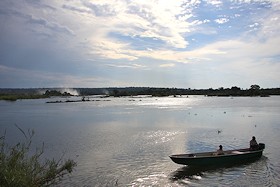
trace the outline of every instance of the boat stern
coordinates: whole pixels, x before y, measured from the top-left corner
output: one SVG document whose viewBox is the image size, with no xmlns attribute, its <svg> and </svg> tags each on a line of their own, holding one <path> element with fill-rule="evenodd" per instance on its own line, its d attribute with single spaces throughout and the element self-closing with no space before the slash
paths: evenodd
<svg viewBox="0 0 280 187">
<path fill-rule="evenodd" d="M 263 143 L 259 143 L 259 149 L 261 150 L 265 149 L 265 144 Z"/>
</svg>

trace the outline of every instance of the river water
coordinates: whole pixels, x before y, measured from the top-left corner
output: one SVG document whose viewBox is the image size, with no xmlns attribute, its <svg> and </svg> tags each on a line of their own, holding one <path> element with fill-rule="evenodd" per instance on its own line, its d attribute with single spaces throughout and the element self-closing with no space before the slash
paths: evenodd
<svg viewBox="0 0 280 187">
<path fill-rule="evenodd" d="M 144 97 L 101 98 L 99 97 L 89 97 L 89 102 L 47 103 L 47 101 L 66 100 L 81 100 L 79 97 L 30 100 L 21 100 L 14 102 L 0 101 L 0 133 L 2 134 L 6 131 L 7 140 L 12 144 L 20 140 L 24 137 L 14 124 L 25 130 L 34 128 L 35 134 L 33 141 L 35 147 L 41 146 L 44 141 L 45 157 L 59 159 L 63 154 L 65 158 L 74 159 L 78 164 L 73 173 L 62 181 L 58 186 L 280 186 L 280 153 L 279 149 L 280 135 L 280 96 L 266 97 L 206 97 L 202 96 L 164 97 Z M 201 168 L 197 170 L 173 163 L 168 156 L 172 154 L 211 151 L 216 150 L 221 143 L 224 149 L 241 148 L 247 148 L 252 135 L 256 136 L 258 142 L 264 142 L 266 146 L 262 158 L 253 163 L 217 168 Z"/>
</svg>

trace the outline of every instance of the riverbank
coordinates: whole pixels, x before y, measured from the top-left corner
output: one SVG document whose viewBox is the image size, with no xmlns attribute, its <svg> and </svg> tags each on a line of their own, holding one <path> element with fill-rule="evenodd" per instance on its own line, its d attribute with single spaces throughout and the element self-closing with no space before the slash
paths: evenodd
<svg viewBox="0 0 280 187">
<path fill-rule="evenodd" d="M 267 97 L 273 95 L 280 95 L 280 88 L 261 88 L 257 85 L 251 85 L 249 89 L 242 89 L 238 87 L 234 86 L 230 88 L 223 88 L 223 87 L 216 89 L 211 88 L 207 89 L 195 89 L 187 88 L 189 89 L 175 88 L 166 88 L 144 87 L 128 87 L 120 88 L 116 87 L 102 88 L 41 88 L 19 89 L 0 89 L 0 100 L 4 100 L 15 101 L 19 99 L 35 99 L 46 98 L 54 96 L 85 96 L 100 95 L 104 95 L 104 97 L 121 97 L 126 96 L 149 95 L 159 97 L 171 96 L 190 95 L 218 96 L 221 97 Z"/>
</svg>

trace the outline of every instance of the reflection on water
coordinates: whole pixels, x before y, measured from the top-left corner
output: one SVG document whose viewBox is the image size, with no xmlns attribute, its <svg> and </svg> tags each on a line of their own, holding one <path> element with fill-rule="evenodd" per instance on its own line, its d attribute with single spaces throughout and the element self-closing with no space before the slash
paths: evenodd
<svg viewBox="0 0 280 187">
<path fill-rule="evenodd" d="M 155 131 L 147 132 L 146 135 L 139 135 L 141 136 L 145 139 L 146 139 L 147 142 L 152 143 L 163 143 L 174 140 L 175 137 L 179 134 L 185 133 L 186 132 L 174 131 L 167 131 L 157 130 L 159 131 Z"/>
<path fill-rule="evenodd" d="M 162 182 L 167 180 L 167 176 L 166 175 L 162 173 L 157 173 L 159 174 L 151 174 L 147 176 L 145 176 L 138 178 L 130 184 L 132 185 L 130 186 L 162 186 L 166 185 Z"/>
<path fill-rule="evenodd" d="M 21 135 L 14 126 L 15 123 L 24 129 L 30 128 L 35 130 L 35 144 L 41 146 L 44 141 L 46 156 L 58 158 L 64 153 L 66 158 L 73 158 L 78 164 L 73 174 L 63 182 L 61 186 L 210 186 L 277 186 L 280 182 L 280 158 L 279 145 L 280 139 L 279 135 L 280 129 L 280 97 L 259 98 L 251 97 L 222 98 L 218 97 L 189 96 L 191 97 L 166 97 L 158 98 L 152 97 L 130 98 L 99 98 L 92 102 L 76 103 L 59 103 L 47 104 L 48 99 L 32 100 L 25 100 L 13 102 L 0 101 L 0 134 L 6 129 L 9 142 L 17 142 Z M 266 143 L 266 148 L 261 159 L 255 162 L 231 167 L 217 168 L 195 168 L 183 167 L 172 162 L 168 156 L 172 154 L 191 152 L 215 151 L 221 143 L 225 150 L 230 149 L 247 147 L 252 135 L 256 135 L 257 141 Z M 58 100 L 56 97 L 49 100 Z"/>
</svg>

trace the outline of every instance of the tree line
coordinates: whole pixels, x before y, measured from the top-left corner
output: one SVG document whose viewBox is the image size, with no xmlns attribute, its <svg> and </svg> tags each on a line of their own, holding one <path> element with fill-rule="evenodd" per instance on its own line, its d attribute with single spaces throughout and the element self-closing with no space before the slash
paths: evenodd
<svg viewBox="0 0 280 187">
<path fill-rule="evenodd" d="M 156 96 L 185 95 L 195 95 L 216 96 L 225 96 L 223 97 L 230 96 L 257 96 L 266 97 L 272 95 L 280 95 L 280 88 L 262 88 L 258 85 L 254 84 L 256 85 L 251 85 L 249 89 L 241 89 L 240 87 L 234 86 L 230 88 L 225 88 L 221 87 L 217 89 L 210 88 L 208 89 L 193 89 L 165 88 L 116 88 L 112 88 L 108 91 L 110 91 L 110 96 L 116 96 L 114 97 L 123 96 L 148 95 Z"/>
<path fill-rule="evenodd" d="M 265 97 L 273 95 L 280 95 L 280 88 L 261 88 L 259 85 L 255 84 L 250 86 L 250 88 L 244 89 L 239 88 L 241 87 L 234 86 L 230 88 L 225 88 L 221 87 L 216 89 L 211 88 L 207 89 L 193 89 L 189 88 L 185 89 L 183 88 L 167 88 L 145 87 L 125 87 L 121 88 L 117 87 L 99 88 L 71 88 L 78 92 L 79 96 L 98 95 L 103 95 L 117 97 L 125 96 L 148 95 L 160 97 L 160 96 L 194 95 L 217 96 L 258 96 Z M 1 88 L 0 91 L 0 100 L 34 99 L 39 98 L 46 98 L 54 96 L 72 96 L 71 93 L 65 92 L 63 88 L 40 88 L 18 89 L 5 89 Z"/>
</svg>

